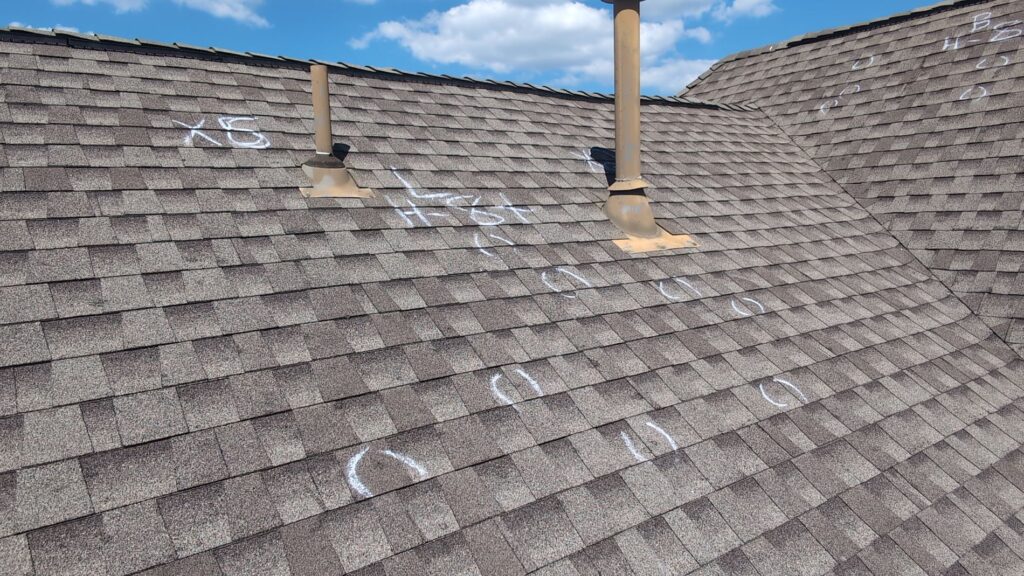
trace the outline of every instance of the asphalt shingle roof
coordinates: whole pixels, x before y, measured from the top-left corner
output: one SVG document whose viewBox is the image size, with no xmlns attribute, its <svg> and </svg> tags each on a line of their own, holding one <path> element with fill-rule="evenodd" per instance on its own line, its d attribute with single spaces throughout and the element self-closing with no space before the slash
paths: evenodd
<svg viewBox="0 0 1024 576">
<path fill-rule="evenodd" d="M 632 256 L 613 245 L 619 234 L 599 210 L 607 182 L 596 156 L 613 142 L 613 103 L 605 97 L 338 67 L 332 73 L 334 131 L 360 184 L 376 189 L 376 199 L 304 199 L 299 164 L 312 153 L 312 114 L 304 63 L 10 31 L 0 38 L 0 303 L 0 570 L 15 574 L 511 574 L 811 574 L 1012 573 L 1024 566 L 1022 359 L 762 112 L 746 107 L 650 100 L 644 105 L 646 175 L 661 225 L 697 236 L 701 248 Z"/>
<path fill-rule="evenodd" d="M 688 87 L 686 95 L 723 101 L 753 103 L 760 107 L 849 192 L 1007 342 L 1024 354 L 1024 172 L 1022 136 L 1024 132 L 1024 5 L 1014 0 L 948 2 L 885 22 L 799 38 L 778 45 L 729 57 Z"/>
</svg>

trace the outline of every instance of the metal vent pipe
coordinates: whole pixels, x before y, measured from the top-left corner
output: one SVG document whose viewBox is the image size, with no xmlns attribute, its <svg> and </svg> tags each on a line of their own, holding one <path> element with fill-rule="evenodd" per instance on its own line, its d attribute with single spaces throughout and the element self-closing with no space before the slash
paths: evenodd
<svg viewBox="0 0 1024 576">
<path fill-rule="evenodd" d="M 315 155 L 302 164 L 302 170 L 311 179 L 312 187 L 299 189 L 306 197 L 358 197 L 365 198 L 374 196 L 372 190 L 358 187 L 341 158 L 335 155 L 331 121 L 328 75 L 328 66 L 313 63 L 310 67 L 314 122 Z"/>
<path fill-rule="evenodd" d="M 603 0 L 614 5 L 615 123 L 616 176 L 614 182 L 608 187 L 609 197 L 603 209 L 612 223 L 631 237 L 656 238 L 664 234 L 655 221 L 649 201 L 643 190 L 650 185 L 642 178 L 641 170 L 640 63 L 640 0 Z"/>
<path fill-rule="evenodd" d="M 614 5 L 614 55 L 615 77 L 615 117 L 616 181 L 608 189 L 612 191 L 628 191 L 642 189 L 649 185 L 642 179 L 641 164 L 640 74 L 641 68 L 640 39 L 640 0 L 603 0 Z"/>
<path fill-rule="evenodd" d="M 317 155 L 331 155 L 333 143 L 329 95 L 328 74 L 327 66 L 319 64 L 310 65 L 314 119 L 314 137 Z"/>
</svg>

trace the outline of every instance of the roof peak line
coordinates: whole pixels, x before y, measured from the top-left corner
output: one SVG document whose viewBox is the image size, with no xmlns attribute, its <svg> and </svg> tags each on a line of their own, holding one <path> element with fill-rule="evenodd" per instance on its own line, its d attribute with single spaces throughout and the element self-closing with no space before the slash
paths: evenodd
<svg viewBox="0 0 1024 576">
<path fill-rule="evenodd" d="M 407 71 L 388 67 L 366 66 L 343 62 L 330 62 L 314 59 L 303 59 L 284 56 L 275 56 L 254 52 L 245 52 L 213 47 L 203 47 L 179 43 L 168 43 L 138 38 L 134 39 L 98 34 L 84 34 L 67 30 L 29 28 L 17 26 L 0 27 L 0 41 L 62 45 L 77 48 L 144 52 L 149 54 L 197 58 L 209 60 L 305 70 L 311 65 L 318 64 L 328 66 L 331 70 L 357 76 L 388 77 L 412 81 L 443 83 L 495 90 L 537 93 L 549 96 L 607 102 L 614 102 L 614 94 L 572 90 L 528 83 Z M 737 111 L 758 111 L 755 105 L 718 103 L 682 96 L 661 96 L 648 95 L 640 97 L 644 104 L 660 104 Z"/>
<path fill-rule="evenodd" d="M 719 61 L 724 62 L 752 56 L 781 49 L 789 48 L 853 34 L 864 31 L 906 22 L 938 13 L 963 7 L 990 2 L 993 0 L 945 0 L 941 2 L 863 22 L 807 33 L 773 44 L 735 53 Z"/>
</svg>

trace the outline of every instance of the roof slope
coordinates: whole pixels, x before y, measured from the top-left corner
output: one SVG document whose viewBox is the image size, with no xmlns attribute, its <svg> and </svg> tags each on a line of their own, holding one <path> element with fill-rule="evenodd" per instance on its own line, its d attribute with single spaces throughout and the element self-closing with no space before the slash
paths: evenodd
<svg viewBox="0 0 1024 576">
<path fill-rule="evenodd" d="M 825 34 L 730 57 L 689 87 L 686 95 L 732 102 L 752 102 L 760 106 L 805 150 L 1002 337 L 1024 354 L 1024 111 L 1024 4 L 1018 1 L 1000 0 L 985 2 L 954 2 L 890 24 L 880 23 L 858 31 Z"/>
<path fill-rule="evenodd" d="M 307 72 L 291 66 L 223 57 L 191 58 L 104 42 L 91 48 L 0 41 L 0 260 L 0 566 L 16 574 L 380 574 L 864 574 L 1021 567 L 1023 482 L 1022 361 L 763 113 L 654 102 L 644 106 L 646 172 L 663 226 L 698 235 L 702 248 L 630 258 L 609 241 L 618 235 L 599 210 L 607 182 L 588 150 L 612 143 L 612 102 L 543 92 L 352 71 L 332 74 L 335 136 L 353 147 L 347 161 L 380 196 L 372 200 L 303 199 L 298 164 L 312 152 Z"/>
</svg>

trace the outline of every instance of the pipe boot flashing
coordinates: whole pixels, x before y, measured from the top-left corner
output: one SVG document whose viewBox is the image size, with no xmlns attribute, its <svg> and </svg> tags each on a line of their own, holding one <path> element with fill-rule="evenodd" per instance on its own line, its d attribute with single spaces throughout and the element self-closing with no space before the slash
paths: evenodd
<svg viewBox="0 0 1024 576">
<path fill-rule="evenodd" d="M 358 187 L 342 160 L 333 154 L 333 140 L 331 122 L 327 66 L 316 64 L 310 66 L 315 129 L 314 138 L 316 149 L 316 154 L 302 165 L 302 169 L 314 185 L 310 188 L 300 188 L 301 192 L 308 197 L 360 197 L 365 198 L 374 196 L 372 190 Z"/>
<path fill-rule="evenodd" d="M 615 124 L 616 179 L 609 187 L 610 195 L 604 209 L 611 221 L 619 228 L 631 236 L 643 238 L 657 238 L 662 232 L 656 223 L 644 190 L 649 184 L 642 178 L 641 163 L 640 74 L 640 0 L 603 0 L 614 5 Z"/>
</svg>

